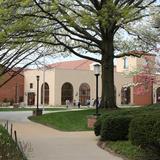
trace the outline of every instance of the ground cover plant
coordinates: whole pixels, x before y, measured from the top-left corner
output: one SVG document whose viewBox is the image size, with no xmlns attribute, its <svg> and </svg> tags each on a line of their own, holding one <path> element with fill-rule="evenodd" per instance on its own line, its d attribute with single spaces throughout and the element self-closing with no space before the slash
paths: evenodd
<svg viewBox="0 0 160 160">
<path fill-rule="evenodd" d="M 126 159 L 129 160 L 159 160 L 160 158 L 158 155 L 149 150 L 146 151 L 146 150 L 141 149 L 141 148 L 134 145 L 129 141 L 107 141 L 106 144 L 106 150 L 110 149 L 116 153 L 121 156 L 126 160 Z"/>
<path fill-rule="evenodd" d="M 3 160 L 26 160 L 26 159 L 15 142 L 13 140 L 9 134 L 8 133 L 6 129 L 4 129 L 4 127 L 0 125 L 0 159 Z"/>
</svg>

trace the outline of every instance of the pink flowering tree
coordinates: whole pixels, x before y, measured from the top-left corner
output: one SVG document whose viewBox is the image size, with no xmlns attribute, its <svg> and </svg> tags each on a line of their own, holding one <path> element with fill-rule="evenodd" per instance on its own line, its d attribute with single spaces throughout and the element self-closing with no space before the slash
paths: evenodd
<svg viewBox="0 0 160 160">
<path fill-rule="evenodd" d="M 145 60 L 145 64 L 143 64 L 141 68 L 133 77 L 133 94 L 136 96 L 149 96 L 152 103 L 153 103 L 153 85 L 156 84 L 160 84 L 160 80 L 158 78 L 157 71 L 156 67 L 157 69 L 158 66 L 155 60 L 155 56 L 143 56 L 144 60 Z"/>
</svg>

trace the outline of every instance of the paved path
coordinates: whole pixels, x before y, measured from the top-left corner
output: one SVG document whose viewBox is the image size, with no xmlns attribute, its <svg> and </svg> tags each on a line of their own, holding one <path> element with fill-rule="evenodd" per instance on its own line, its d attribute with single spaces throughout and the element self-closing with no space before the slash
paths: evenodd
<svg viewBox="0 0 160 160">
<path fill-rule="evenodd" d="M 26 117 L 32 114 L 31 112 L 1 112 L 0 114 L 0 118 L 1 120 L 5 119 L 12 120 L 14 127 L 17 131 L 18 137 L 22 142 L 22 139 L 25 143 L 31 144 L 31 148 L 30 147 L 30 145 L 28 145 L 28 149 L 33 149 L 31 152 L 28 152 L 29 160 L 122 160 L 122 158 L 116 157 L 109 153 L 101 149 L 96 145 L 97 141 L 96 137 L 92 131 L 82 132 L 63 132 L 35 123 L 29 121 Z"/>
</svg>

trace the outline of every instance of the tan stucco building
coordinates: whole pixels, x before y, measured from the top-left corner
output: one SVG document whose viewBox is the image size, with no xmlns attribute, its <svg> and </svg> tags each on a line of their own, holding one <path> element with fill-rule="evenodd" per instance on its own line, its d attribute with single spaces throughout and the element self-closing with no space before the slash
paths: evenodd
<svg viewBox="0 0 160 160">
<path fill-rule="evenodd" d="M 96 63 L 89 60 L 78 60 L 76 61 L 72 61 L 56 63 L 48 66 L 45 72 L 45 104 L 55 106 L 64 104 L 67 99 L 71 102 L 80 101 L 82 105 L 86 105 L 87 101 L 91 100 L 96 98 L 95 92 L 96 94 L 95 82 L 96 78 L 93 72 L 93 65 Z M 131 87 L 134 80 L 133 76 L 129 76 L 127 75 L 138 68 L 141 68 L 146 62 L 146 58 L 127 57 L 117 59 L 115 68 L 114 73 L 115 82 L 116 100 L 117 105 L 125 104 L 140 105 L 146 104 L 151 102 L 152 96 L 150 91 L 146 95 L 140 96 L 136 96 L 134 93 L 134 87 Z M 36 76 L 40 76 L 39 87 L 39 104 L 43 104 L 43 69 L 35 69 L 31 70 L 27 70 L 24 72 L 25 82 L 24 81 L 25 86 L 24 90 L 25 90 L 24 100 L 25 104 L 30 105 L 36 105 L 37 93 L 37 83 Z M 99 98 L 101 95 L 101 76 L 99 76 Z M 154 59 L 152 55 L 151 58 Z"/>
<path fill-rule="evenodd" d="M 65 104 L 65 100 L 68 99 L 73 102 L 75 99 L 75 101 L 79 101 L 80 100 L 82 105 L 86 105 L 85 104 L 88 98 L 89 100 L 94 99 L 95 99 L 96 95 L 95 96 L 96 91 L 95 84 L 95 76 L 93 72 L 93 66 L 94 62 L 87 60 L 80 60 L 76 61 L 73 61 L 57 63 L 49 66 L 49 67 L 45 72 L 45 90 L 46 94 L 45 99 L 45 103 L 51 105 L 58 105 Z M 43 93 L 42 95 L 43 87 L 43 69 L 35 69 L 31 70 L 27 70 L 24 72 L 25 80 L 25 91 L 24 100 L 27 105 L 36 105 L 37 94 L 37 83 L 36 76 L 40 76 L 39 86 L 39 104 L 42 104 L 43 98 Z M 125 77 L 122 73 L 119 73 L 115 71 L 115 78 L 116 96 L 116 100 L 117 104 L 121 104 L 121 88 L 125 85 L 132 82 L 132 78 Z M 101 94 L 101 76 L 99 76 L 99 97 Z M 133 100 L 131 96 L 131 104 Z"/>
</svg>

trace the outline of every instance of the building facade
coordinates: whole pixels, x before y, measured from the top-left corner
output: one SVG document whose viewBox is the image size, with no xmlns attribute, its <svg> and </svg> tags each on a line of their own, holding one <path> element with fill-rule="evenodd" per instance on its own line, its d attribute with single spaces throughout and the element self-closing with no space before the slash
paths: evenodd
<svg viewBox="0 0 160 160">
<path fill-rule="evenodd" d="M 43 77 L 44 71 L 40 69 L 26 70 L 24 73 L 25 81 L 24 91 L 25 89 L 24 100 L 27 105 L 36 105 L 37 95 L 37 83 L 36 76 L 40 76 L 39 87 L 39 104 L 43 104 L 43 93 L 44 95 L 44 101 L 46 105 L 51 105 L 56 106 L 65 104 L 66 100 L 68 100 L 73 103 L 80 101 L 81 105 L 86 105 L 88 100 L 95 100 L 96 96 L 96 79 L 93 70 L 93 66 L 95 62 L 88 60 L 80 60 L 76 61 L 72 61 L 56 63 L 48 66 L 48 67 L 45 71 L 45 84 Z M 115 94 L 115 98 L 117 105 L 146 105 L 151 104 L 154 102 L 160 101 L 160 87 L 158 90 L 158 85 L 153 82 L 149 84 L 141 75 L 145 71 L 142 71 L 146 64 L 150 68 L 154 68 L 155 63 L 148 63 L 151 62 L 155 62 L 155 55 L 145 55 L 140 58 L 130 56 L 117 59 L 115 68 L 114 69 Z M 100 98 L 101 95 L 101 76 L 99 76 L 99 88 L 98 92 Z M 45 93 L 42 92 L 45 87 Z"/>
<path fill-rule="evenodd" d="M 45 84 L 43 78 L 43 70 L 36 70 L 38 69 L 31 70 L 27 70 L 24 72 L 25 80 L 25 91 L 24 100 L 27 105 L 36 105 L 37 95 L 37 84 L 36 75 L 40 76 L 39 87 L 40 92 L 39 93 L 39 104 L 43 104 L 43 85 L 45 85 L 45 97 L 44 100 L 46 105 L 51 105 L 56 106 L 65 104 L 65 101 L 68 100 L 71 102 L 78 102 L 79 100 L 82 105 L 86 105 L 88 100 L 94 100 L 96 97 L 95 92 L 96 94 L 96 79 L 94 74 L 93 69 L 94 62 L 87 60 L 80 60 L 76 61 L 64 62 L 54 64 L 49 66 L 49 67 L 45 72 Z M 114 75 L 115 81 L 115 87 L 116 101 L 117 105 L 126 104 L 133 104 L 133 88 L 129 88 L 125 87 L 133 82 L 133 78 L 125 76 L 122 72 L 117 72 L 115 67 Z M 98 92 L 100 98 L 101 95 L 101 76 L 99 76 L 99 88 Z"/>
<path fill-rule="evenodd" d="M 10 102 L 11 104 L 14 103 L 19 103 L 24 101 L 24 77 L 22 73 L 21 73 L 19 74 L 18 74 L 6 83 L 1 87 L 0 88 L 0 102 Z M 2 83 L 4 82 L 11 77 L 12 73 L 12 71 L 9 72 L 5 74 L 1 77 L 0 84 L 4 84 Z"/>
</svg>

